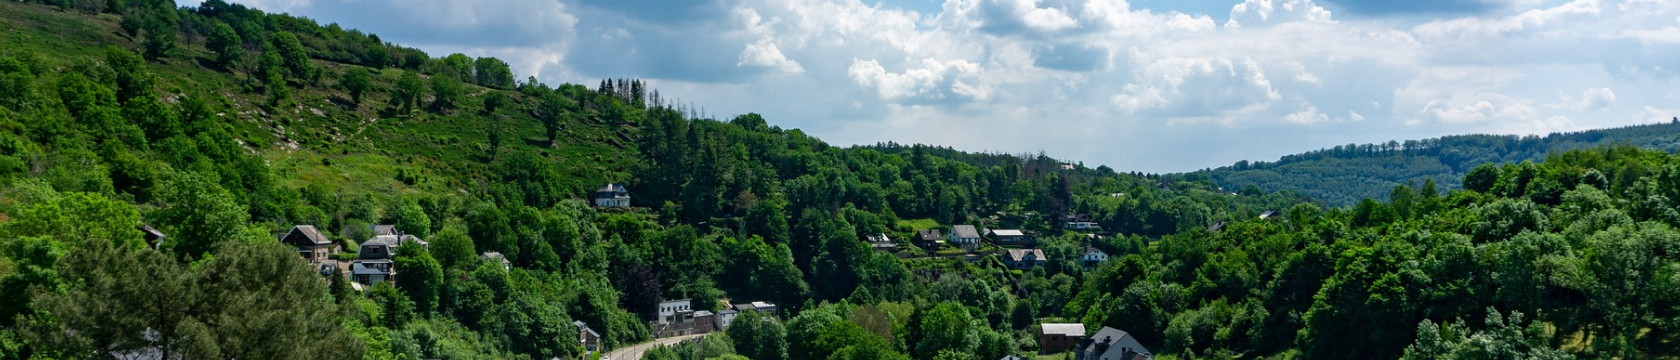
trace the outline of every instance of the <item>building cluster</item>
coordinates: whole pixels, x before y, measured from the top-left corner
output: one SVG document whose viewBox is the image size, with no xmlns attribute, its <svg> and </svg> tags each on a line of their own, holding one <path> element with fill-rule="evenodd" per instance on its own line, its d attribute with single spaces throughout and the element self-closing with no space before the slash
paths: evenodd
<svg viewBox="0 0 1680 360">
<path fill-rule="evenodd" d="M 1039 341 L 1041 354 L 1048 355 L 1072 352 L 1074 360 L 1152 360 L 1154 355 L 1126 331 L 1108 327 L 1104 327 L 1094 334 L 1087 335 L 1085 325 L 1076 323 L 1067 324 L 1047 323 L 1040 325 Z"/>
<path fill-rule="evenodd" d="M 694 309 L 692 299 L 666 300 L 658 305 L 655 319 L 649 323 L 654 337 L 667 337 L 689 335 L 706 334 L 726 329 L 733 320 L 742 313 L 751 312 L 759 312 L 774 315 L 779 311 L 778 306 L 772 303 L 760 301 L 735 304 L 728 304 L 727 299 L 722 310 Z"/>
<path fill-rule="evenodd" d="M 1003 249 L 999 251 L 1004 264 L 1011 269 L 1026 270 L 1046 265 L 1050 260 L 1043 251 L 1037 248 L 1039 244 L 1035 237 L 1021 229 L 1001 229 L 979 228 L 974 225 L 953 225 L 948 228 L 917 230 L 910 243 L 929 252 L 935 252 L 948 248 L 960 249 L 969 252 L 977 251 L 983 244 L 989 243 Z M 1109 260 L 1109 255 L 1101 250 L 1088 246 L 1081 250 L 1079 257 L 1079 265 L 1087 269 L 1094 269 Z M 885 234 L 867 236 L 864 241 L 877 250 L 896 251 L 896 244 Z M 1088 243 L 1101 238 L 1097 233 L 1087 233 Z M 1075 220 L 1084 221 L 1078 217 L 1071 217 L 1068 226 L 1075 226 Z M 1093 224 L 1089 226 L 1077 225 L 1083 229 L 1101 229 Z"/>
</svg>

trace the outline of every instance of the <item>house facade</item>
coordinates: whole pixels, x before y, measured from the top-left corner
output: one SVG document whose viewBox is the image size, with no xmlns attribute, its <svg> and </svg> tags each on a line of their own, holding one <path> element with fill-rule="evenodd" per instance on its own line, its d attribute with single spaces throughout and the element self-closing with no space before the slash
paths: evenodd
<svg viewBox="0 0 1680 360">
<path fill-rule="evenodd" d="M 352 261 L 350 274 L 353 281 L 366 285 L 371 285 L 384 281 L 394 281 L 397 275 L 390 259 L 397 254 L 402 246 L 419 246 L 423 249 L 429 244 L 411 235 L 379 235 L 361 243 L 359 249 L 356 260 Z"/>
<path fill-rule="evenodd" d="M 572 322 L 579 332 L 579 341 L 585 351 L 586 355 L 595 353 L 601 350 L 600 345 L 601 338 L 600 334 L 591 329 L 586 323 L 580 320 Z"/>
<path fill-rule="evenodd" d="M 985 232 L 986 237 L 999 246 L 1030 246 L 1034 245 L 1034 241 L 1021 230 L 1017 229 L 987 229 Z"/>
<path fill-rule="evenodd" d="M 338 248 L 312 225 L 297 225 L 280 237 L 280 242 L 296 247 L 299 255 L 313 264 L 319 264 L 329 261 L 329 257 Z"/>
<path fill-rule="evenodd" d="M 1023 270 L 1045 265 L 1047 261 L 1043 252 L 1039 249 L 1007 249 L 1004 253 L 1003 263 L 1010 268 Z"/>
<path fill-rule="evenodd" d="M 972 251 L 978 248 L 981 238 L 979 231 L 972 225 L 953 225 L 950 233 L 946 237 L 946 242 L 952 246 L 958 247 L 967 250 Z"/>
<path fill-rule="evenodd" d="M 1080 260 L 1082 266 L 1086 269 L 1093 269 L 1099 267 L 1109 259 L 1109 255 L 1101 250 L 1093 247 L 1087 247 L 1081 255 Z"/>
<path fill-rule="evenodd" d="M 630 207 L 630 196 L 626 188 L 620 184 L 610 183 L 595 192 L 594 199 L 595 206 L 606 208 L 626 208 Z"/>
<path fill-rule="evenodd" d="M 928 229 L 926 230 L 918 230 L 916 236 L 916 245 L 930 251 L 937 251 L 945 246 L 945 238 L 939 229 Z"/>
<path fill-rule="evenodd" d="M 1085 339 L 1086 331 L 1084 324 L 1076 323 L 1046 323 L 1041 325 L 1039 336 L 1040 354 L 1045 355 L 1062 353 L 1074 349 L 1079 343 Z"/>
<path fill-rule="evenodd" d="M 886 233 L 880 233 L 882 234 L 867 235 L 864 241 L 869 244 L 872 249 L 883 251 L 897 251 L 897 243 L 890 238 Z"/>
</svg>

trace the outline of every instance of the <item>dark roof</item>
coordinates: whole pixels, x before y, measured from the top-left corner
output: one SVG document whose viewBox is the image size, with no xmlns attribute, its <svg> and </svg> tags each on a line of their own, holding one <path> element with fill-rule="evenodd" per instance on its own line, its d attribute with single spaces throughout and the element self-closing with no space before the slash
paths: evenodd
<svg viewBox="0 0 1680 360">
<path fill-rule="evenodd" d="M 160 231 L 146 224 L 142 224 L 139 228 L 146 240 L 151 241 L 161 240 L 168 237 Z"/>
<path fill-rule="evenodd" d="M 939 229 L 928 229 L 926 230 L 918 230 L 917 235 L 920 240 L 927 241 L 936 241 L 943 240 L 943 236 Z"/>
<path fill-rule="evenodd" d="M 622 185 L 614 183 L 610 183 L 601 188 L 596 191 L 599 192 L 627 192 L 626 188 Z"/>
<path fill-rule="evenodd" d="M 331 242 L 325 237 L 312 225 L 297 225 L 282 238 L 282 241 L 288 244 L 299 246 L 306 246 L 331 244 Z"/>
<path fill-rule="evenodd" d="M 574 321 L 573 324 L 575 326 L 581 331 L 589 333 L 591 336 L 599 338 L 601 336 L 597 332 L 593 331 L 587 324 L 580 320 L 578 321 Z"/>
<path fill-rule="evenodd" d="M 960 238 L 979 238 L 980 234 L 973 225 L 954 225 L 952 228 L 953 236 Z"/>
</svg>

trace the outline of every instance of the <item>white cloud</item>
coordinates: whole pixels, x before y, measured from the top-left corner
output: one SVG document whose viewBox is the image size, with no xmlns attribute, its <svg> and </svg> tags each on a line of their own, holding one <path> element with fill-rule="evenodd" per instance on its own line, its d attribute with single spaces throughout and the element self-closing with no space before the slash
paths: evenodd
<svg viewBox="0 0 1680 360">
<path fill-rule="evenodd" d="M 774 68 L 787 73 L 800 73 L 804 71 L 803 67 L 797 62 L 786 57 L 775 44 L 765 38 L 757 42 L 747 45 L 740 56 L 737 66 L 761 66 Z"/>
<path fill-rule="evenodd" d="M 1441 12 L 1453 18 L 1336 17 L 1313 0 L 1242 0 L 1220 16 L 1145 8 L 1123 0 L 947 0 L 931 11 L 904 10 L 904 0 L 723 0 L 671 3 L 669 11 L 594 0 L 511 0 L 492 4 L 468 0 L 261 0 L 256 6 L 340 22 L 437 55 L 455 52 L 504 58 L 521 74 L 535 74 L 545 81 L 591 84 L 604 77 L 646 78 L 665 95 L 702 106 L 720 116 L 756 111 L 782 127 L 801 128 L 832 143 L 927 142 L 979 151 L 1036 151 L 1124 170 L 1181 171 L 1277 156 L 1331 145 L 1471 133 L 1522 133 L 1625 125 L 1675 117 L 1680 110 L 1669 107 L 1680 94 L 1680 2 L 1659 0 L 1503 0 L 1474 12 Z"/>
<path fill-rule="evenodd" d="M 1331 12 L 1316 5 L 1312 0 L 1246 0 L 1232 8 L 1225 26 L 1230 28 L 1243 27 L 1256 27 L 1293 22 L 1323 22 L 1331 20 Z"/>
</svg>

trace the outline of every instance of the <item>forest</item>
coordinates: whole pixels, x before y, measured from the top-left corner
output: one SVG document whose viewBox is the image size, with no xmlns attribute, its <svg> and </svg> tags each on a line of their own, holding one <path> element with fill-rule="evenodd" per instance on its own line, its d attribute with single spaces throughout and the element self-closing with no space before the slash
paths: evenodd
<svg viewBox="0 0 1680 360">
<path fill-rule="evenodd" d="M 1508 146 L 1474 147 L 1489 156 L 1454 178 L 1390 186 L 1379 195 L 1340 205 L 1305 190 L 1234 189 L 1206 173 L 1154 175 L 1084 167 L 1047 156 L 971 153 L 916 143 L 837 147 L 753 113 L 718 119 L 702 116 L 636 79 L 608 79 L 592 85 L 523 82 L 499 59 L 432 55 L 339 26 L 214 0 L 186 8 L 167 0 L 94 1 L 0 2 L 0 126 L 0 359 L 163 358 L 202 359 L 594 359 L 600 356 L 574 340 L 584 322 L 609 350 L 649 341 L 658 334 L 661 301 L 688 298 L 695 310 L 719 311 L 746 302 L 775 303 L 776 313 L 747 311 L 710 335 L 646 352 L 647 359 L 1072 359 L 1072 353 L 1040 354 L 1040 324 L 1072 323 L 1125 330 L 1157 358 L 1476 359 L 1669 358 L 1680 356 L 1680 231 L 1680 158 L 1653 144 L 1584 146 L 1536 157 Z M 339 250 L 330 262 L 356 262 L 379 224 L 424 241 L 402 243 L 388 263 L 400 277 L 367 285 L 309 261 L 281 238 L 307 224 Z M 1010 266 L 1005 246 L 986 243 L 970 249 L 924 248 L 912 240 L 920 230 L 951 230 L 958 225 L 1027 231 L 1047 261 L 1038 267 Z M 608 183 L 621 184 L 633 198 L 628 208 L 598 206 L 590 198 Z M 1080 261 L 1090 249 L 1110 255 L 1098 265 Z M 1066 229 L 1083 220 L 1102 230 Z M 883 249 L 868 239 L 890 237 Z"/>
<path fill-rule="evenodd" d="M 1680 150 L 1680 117 L 1671 122 L 1535 136 L 1493 135 L 1459 135 L 1423 140 L 1392 141 L 1378 144 L 1347 144 L 1299 154 L 1285 156 L 1273 162 L 1255 161 L 1240 161 L 1232 165 L 1192 173 L 1211 177 L 1224 188 L 1239 189 L 1254 186 L 1263 191 L 1296 191 L 1327 205 L 1350 206 L 1366 198 L 1383 198 L 1396 185 L 1421 186 L 1424 181 L 1433 181 L 1444 190 L 1461 188 L 1460 180 L 1474 167 L 1485 163 L 1510 164 L 1544 160 L 1548 155 L 1565 151 L 1615 145 L 1626 145 L 1674 152 Z"/>
</svg>

